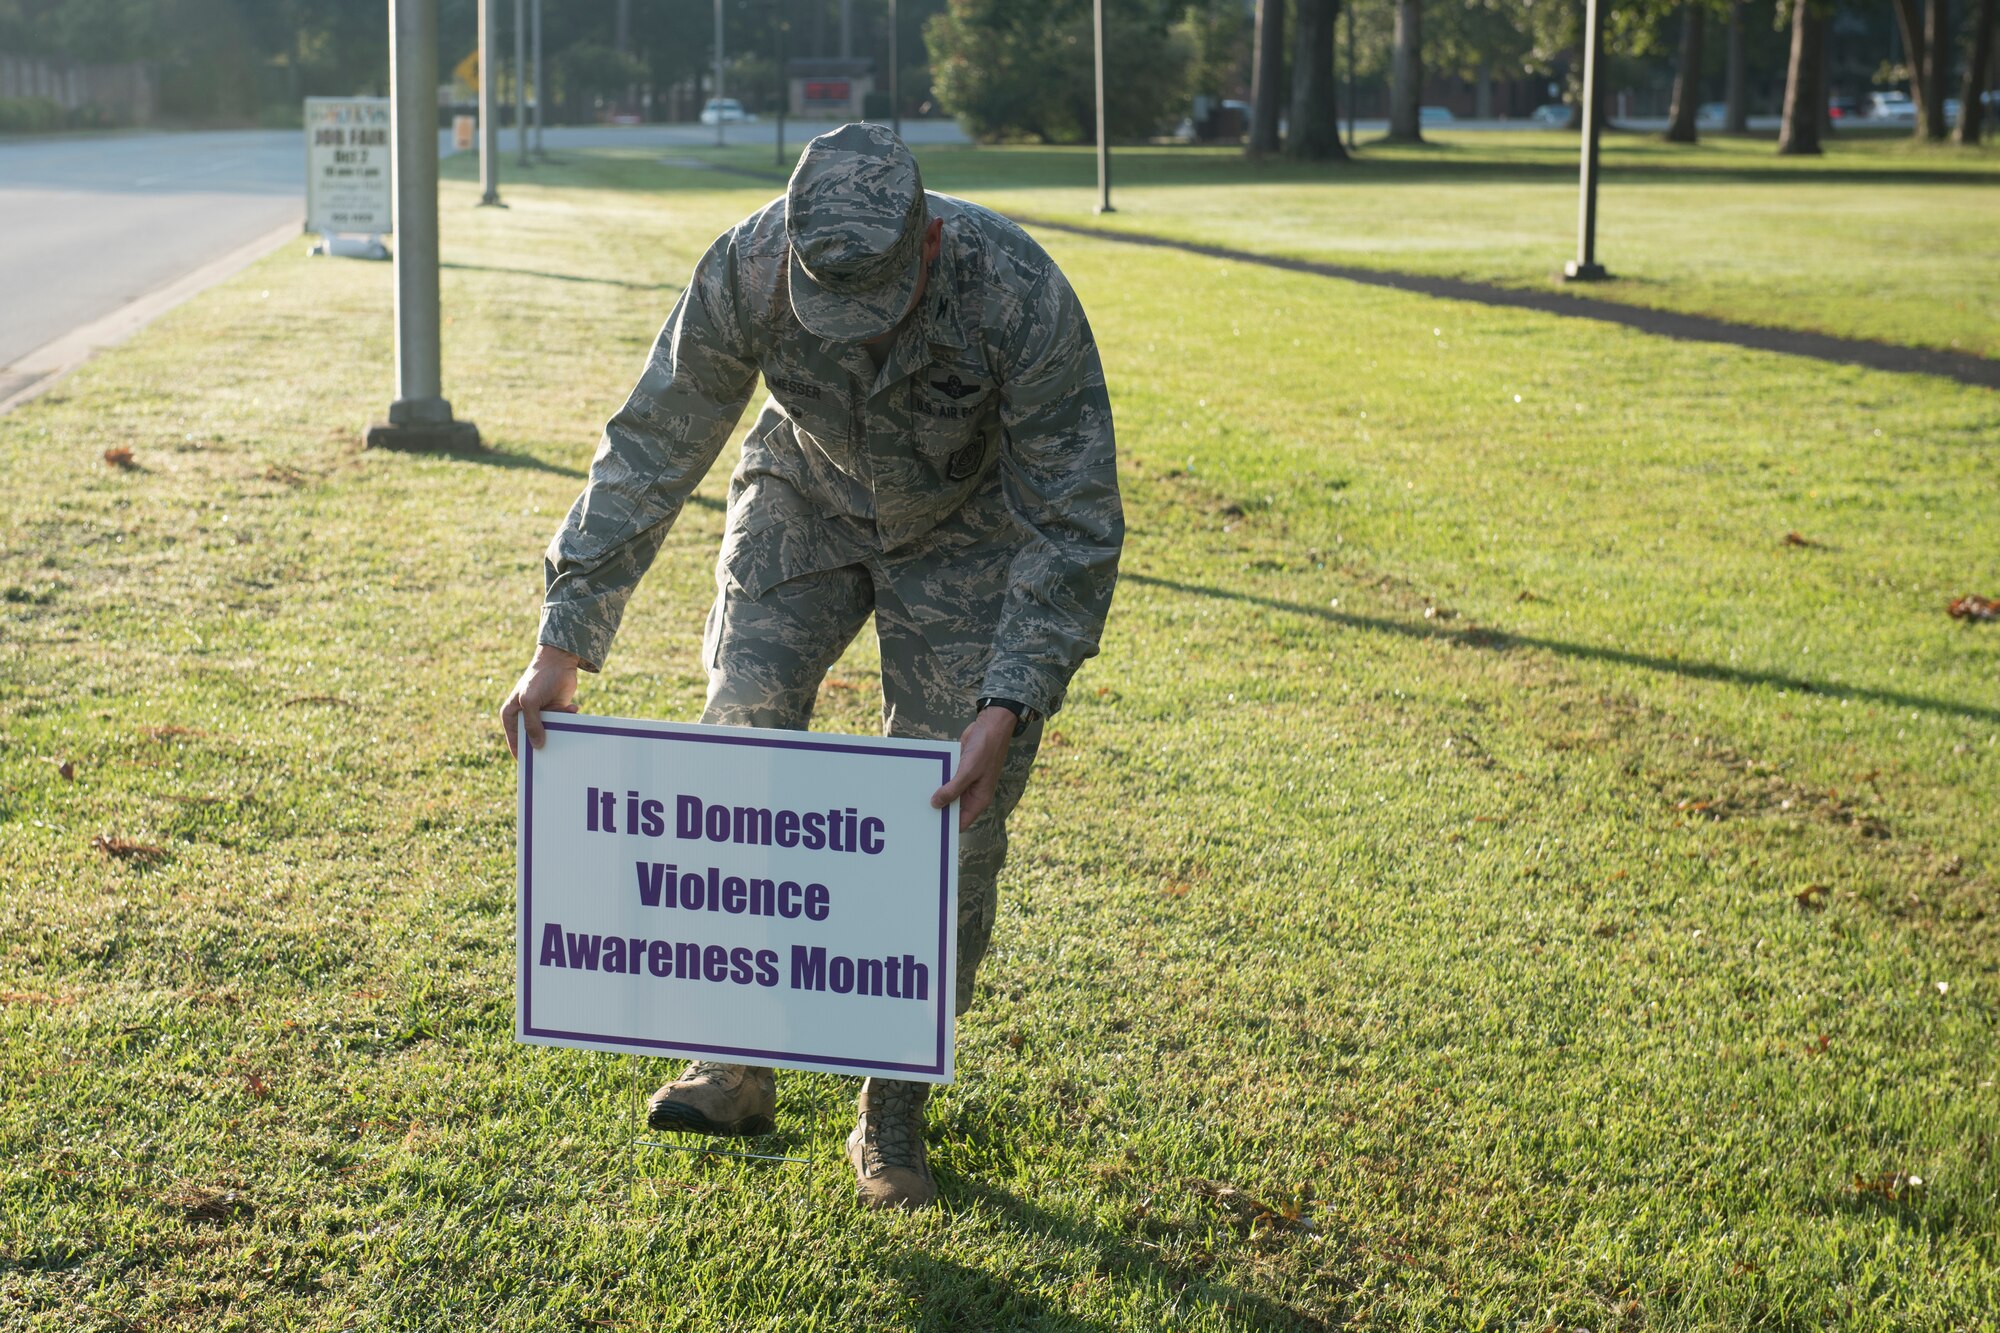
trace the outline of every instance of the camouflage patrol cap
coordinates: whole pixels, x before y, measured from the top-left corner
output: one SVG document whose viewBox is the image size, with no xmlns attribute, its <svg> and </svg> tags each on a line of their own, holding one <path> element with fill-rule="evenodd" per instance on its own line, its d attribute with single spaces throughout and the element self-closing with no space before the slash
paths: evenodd
<svg viewBox="0 0 2000 1333">
<path fill-rule="evenodd" d="M 809 141 L 788 183 L 786 225 L 790 249 L 790 301 L 801 324 L 812 334 L 835 342 L 855 342 L 875 337 L 894 327 L 911 307 L 917 285 L 927 208 L 918 164 L 903 142 L 884 126 L 852 122 Z"/>
</svg>

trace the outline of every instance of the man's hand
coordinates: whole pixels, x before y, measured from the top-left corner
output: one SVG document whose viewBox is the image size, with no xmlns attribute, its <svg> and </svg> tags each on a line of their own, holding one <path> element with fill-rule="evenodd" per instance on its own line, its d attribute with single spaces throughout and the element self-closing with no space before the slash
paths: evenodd
<svg viewBox="0 0 2000 1333">
<path fill-rule="evenodd" d="M 537 750 L 544 745 L 545 736 L 539 715 L 545 711 L 576 713 L 578 709 L 573 701 L 577 690 L 580 658 L 563 650 L 546 645 L 539 645 L 532 660 L 505 700 L 500 711 L 500 720 L 510 753 L 518 759 L 515 717 L 525 717 L 528 740 Z"/>
<path fill-rule="evenodd" d="M 958 829 L 962 834 L 994 800 L 1017 719 L 1014 713 L 1005 708 L 989 707 L 982 711 L 961 735 L 961 763 L 957 775 L 933 794 L 931 802 L 934 809 L 944 809 L 955 799 L 962 798 Z"/>
</svg>

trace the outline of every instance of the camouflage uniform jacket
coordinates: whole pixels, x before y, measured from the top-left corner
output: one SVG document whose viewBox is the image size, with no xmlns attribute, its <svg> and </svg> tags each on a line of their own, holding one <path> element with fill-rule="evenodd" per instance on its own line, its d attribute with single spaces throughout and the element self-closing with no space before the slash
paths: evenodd
<svg viewBox="0 0 2000 1333">
<path fill-rule="evenodd" d="M 917 315 L 907 321 L 878 371 L 865 347 L 824 341 L 804 331 L 789 307 L 783 197 L 718 238 L 698 264 L 628 401 L 606 426 L 583 493 L 548 548 L 540 642 L 571 651 L 593 669 L 603 664 L 627 600 L 689 496 L 726 444 L 761 372 L 769 397 L 746 439 L 734 483 L 722 568 L 754 593 L 791 577 L 861 561 L 911 567 L 913 585 L 950 587 L 937 564 L 969 542 L 951 528 L 989 510 L 1011 527 L 1004 603 L 992 609 L 979 691 L 1055 712 L 1074 670 L 1096 651 L 1111 597 L 1123 532 L 1110 407 L 1097 351 L 1083 311 L 1057 265 L 1021 228 L 976 204 L 929 192 L 929 216 L 943 219 L 942 243 Z"/>
</svg>

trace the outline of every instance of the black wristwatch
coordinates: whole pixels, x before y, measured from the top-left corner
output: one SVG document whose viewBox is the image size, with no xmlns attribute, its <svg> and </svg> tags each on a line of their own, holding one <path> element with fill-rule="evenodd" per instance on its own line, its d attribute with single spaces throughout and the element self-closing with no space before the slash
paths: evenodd
<svg viewBox="0 0 2000 1333">
<path fill-rule="evenodd" d="M 1017 738 L 1033 723 L 1039 719 L 1040 715 L 1036 710 L 1018 701 L 992 696 L 978 698 L 975 705 L 975 716 L 990 707 L 1004 708 L 1014 714 L 1017 719 L 1012 735 Z"/>
</svg>

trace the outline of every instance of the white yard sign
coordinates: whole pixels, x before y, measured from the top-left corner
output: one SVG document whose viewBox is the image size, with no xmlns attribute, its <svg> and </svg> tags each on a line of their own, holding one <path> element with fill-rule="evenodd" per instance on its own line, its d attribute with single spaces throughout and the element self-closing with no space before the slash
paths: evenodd
<svg viewBox="0 0 2000 1333">
<path fill-rule="evenodd" d="M 307 230 L 329 235 L 340 233 L 386 234 L 392 231 L 390 104 L 387 98 L 306 98 L 304 115 L 307 151 Z"/>
<path fill-rule="evenodd" d="M 958 809 L 932 810 L 928 800 L 958 766 L 956 743 L 688 725 L 544 713 L 545 747 L 520 744 L 517 1035 L 524 1042 L 939 1082 L 953 1078 Z"/>
</svg>

